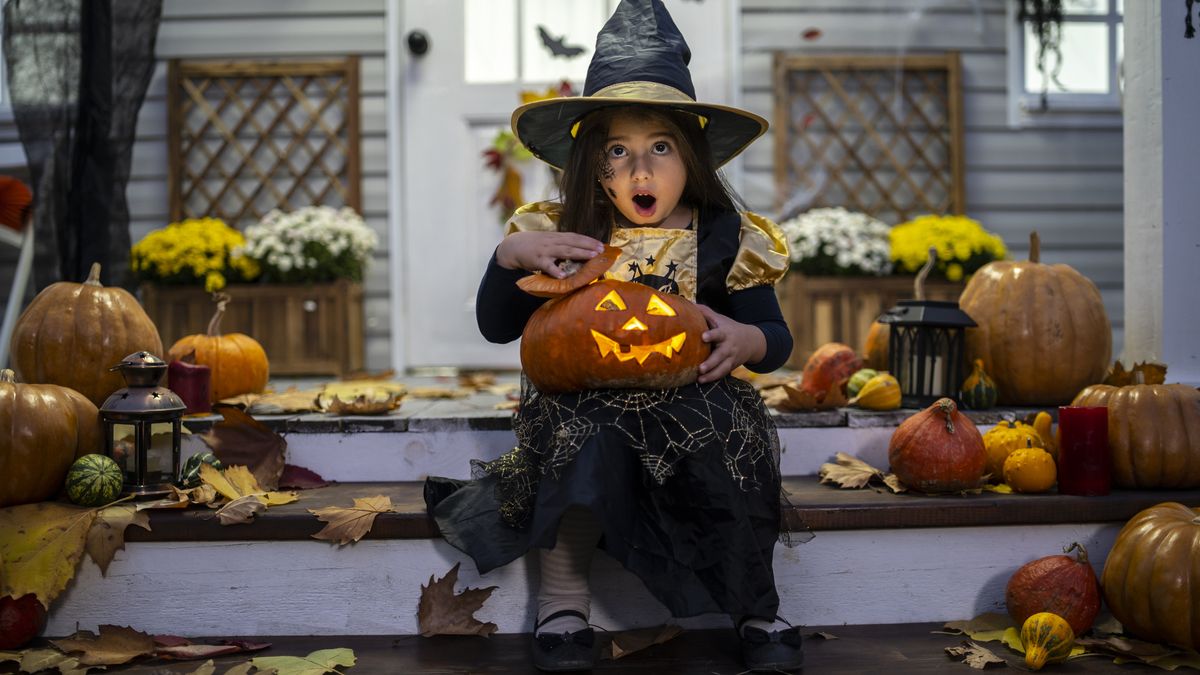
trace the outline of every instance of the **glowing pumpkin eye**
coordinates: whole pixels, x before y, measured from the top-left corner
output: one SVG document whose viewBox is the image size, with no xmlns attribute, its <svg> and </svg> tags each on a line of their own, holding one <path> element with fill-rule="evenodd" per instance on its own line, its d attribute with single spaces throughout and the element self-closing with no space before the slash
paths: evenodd
<svg viewBox="0 0 1200 675">
<path fill-rule="evenodd" d="M 614 311 L 625 310 L 626 306 L 622 298 L 615 290 L 611 290 L 597 305 L 595 308 L 596 311 Z"/>
<path fill-rule="evenodd" d="M 652 294 L 647 307 L 646 311 L 649 315 L 672 316 L 676 315 L 675 310 L 662 299 L 658 295 Z"/>
</svg>

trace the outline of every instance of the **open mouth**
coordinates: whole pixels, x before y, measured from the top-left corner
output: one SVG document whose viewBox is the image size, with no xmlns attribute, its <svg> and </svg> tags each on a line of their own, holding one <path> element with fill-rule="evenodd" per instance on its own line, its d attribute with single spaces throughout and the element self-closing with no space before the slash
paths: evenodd
<svg viewBox="0 0 1200 675">
<path fill-rule="evenodd" d="M 650 345 L 630 345 L 622 346 L 616 341 L 594 330 L 590 331 L 600 351 L 601 359 L 612 353 L 622 362 L 636 359 L 640 366 L 650 355 L 656 353 L 661 354 L 668 359 L 672 358 L 674 354 L 680 352 L 686 339 L 686 332 L 680 333 L 666 340 Z"/>
<path fill-rule="evenodd" d="M 632 199 L 636 210 L 639 215 L 646 217 L 653 215 L 655 210 L 656 197 L 650 194 L 643 193 L 634 195 Z"/>
</svg>

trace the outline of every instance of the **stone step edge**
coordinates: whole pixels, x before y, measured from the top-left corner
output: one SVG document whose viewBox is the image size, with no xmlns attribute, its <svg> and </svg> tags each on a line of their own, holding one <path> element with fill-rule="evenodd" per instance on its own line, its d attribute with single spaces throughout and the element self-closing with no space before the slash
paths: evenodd
<svg viewBox="0 0 1200 675">
<path fill-rule="evenodd" d="M 1006 495 L 991 493 L 937 496 L 891 493 L 885 489 L 845 490 L 819 484 L 815 476 L 797 476 L 784 478 L 787 503 L 784 507 L 783 530 L 797 534 L 819 531 L 918 528 L 984 527 L 1003 525 L 1066 524 L 1124 522 L 1145 508 L 1170 500 L 1192 505 L 1200 504 L 1200 490 L 1123 490 L 1101 497 L 1066 496 L 1053 493 L 1034 495 Z M 150 532 L 136 527 L 125 531 L 127 542 L 279 541 L 309 540 L 326 525 L 307 510 L 333 505 L 349 507 L 355 498 L 386 494 L 396 511 L 378 515 L 366 539 L 424 539 L 441 537 L 437 526 L 425 511 L 422 482 L 395 482 L 391 483 L 341 483 L 314 490 L 301 491 L 298 502 L 269 508 L 249 524 L 221 526 L 210 508 L 194 507 L 184 510 L 150 510 Z"/>
</svg>

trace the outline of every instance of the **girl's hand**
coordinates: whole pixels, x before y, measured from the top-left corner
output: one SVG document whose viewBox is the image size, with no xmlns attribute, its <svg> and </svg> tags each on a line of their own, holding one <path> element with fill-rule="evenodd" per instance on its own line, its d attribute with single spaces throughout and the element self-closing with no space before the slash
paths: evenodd
<svg viewBox="0 0 1200 675">
<path fill-rule="evenodd" d="M 604 245 L 597 240 L 582 234 L 565 232 L 532 232 L 516 232 L 505 237 L 498 246 L 496 252 L 497 263 L 504 268 L 513 270 L 521 269 L 533 272 L 540 271 L 557 278 L 563 278 L 567 274 L 556 264 L 561 260 L 589 260 L 604 251 Z"/>
<path fill-rule="evenodd" d="M 724 377 L 737 367 L 746 363 L 760 361 L 766 354 L 766 339 L 762 331 L 755 326 L 738 322 L 715 311 L 704 305 L 698 305 L 710 328 L 701 337 L 702 341 L 713 344 L 711 354 L 699 367 L 700 376 L 697 380 L 701 383 L 712 382 Z"/>
</svg>

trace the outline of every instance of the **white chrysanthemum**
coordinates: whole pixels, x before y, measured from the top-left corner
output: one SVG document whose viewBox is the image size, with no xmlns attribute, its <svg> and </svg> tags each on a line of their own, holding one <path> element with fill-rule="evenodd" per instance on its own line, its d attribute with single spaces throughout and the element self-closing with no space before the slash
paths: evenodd
<svg viewBox="0 0 1200 675">
<path fill-rule="evenodd" d="M 780 224 L 788 240 L 793 266 L 804 270 L 806 266 L 817 266 L 818 259 L 826 260 L 823 266 L 835 265 L 838 271 L 861 274 L 885 275 L 891 272 L 892 267 L 889 257 L 888 226 L 880 221 L 865 214 L 852 212 L 840 207 L 814 209 Z"/>
</svg>

